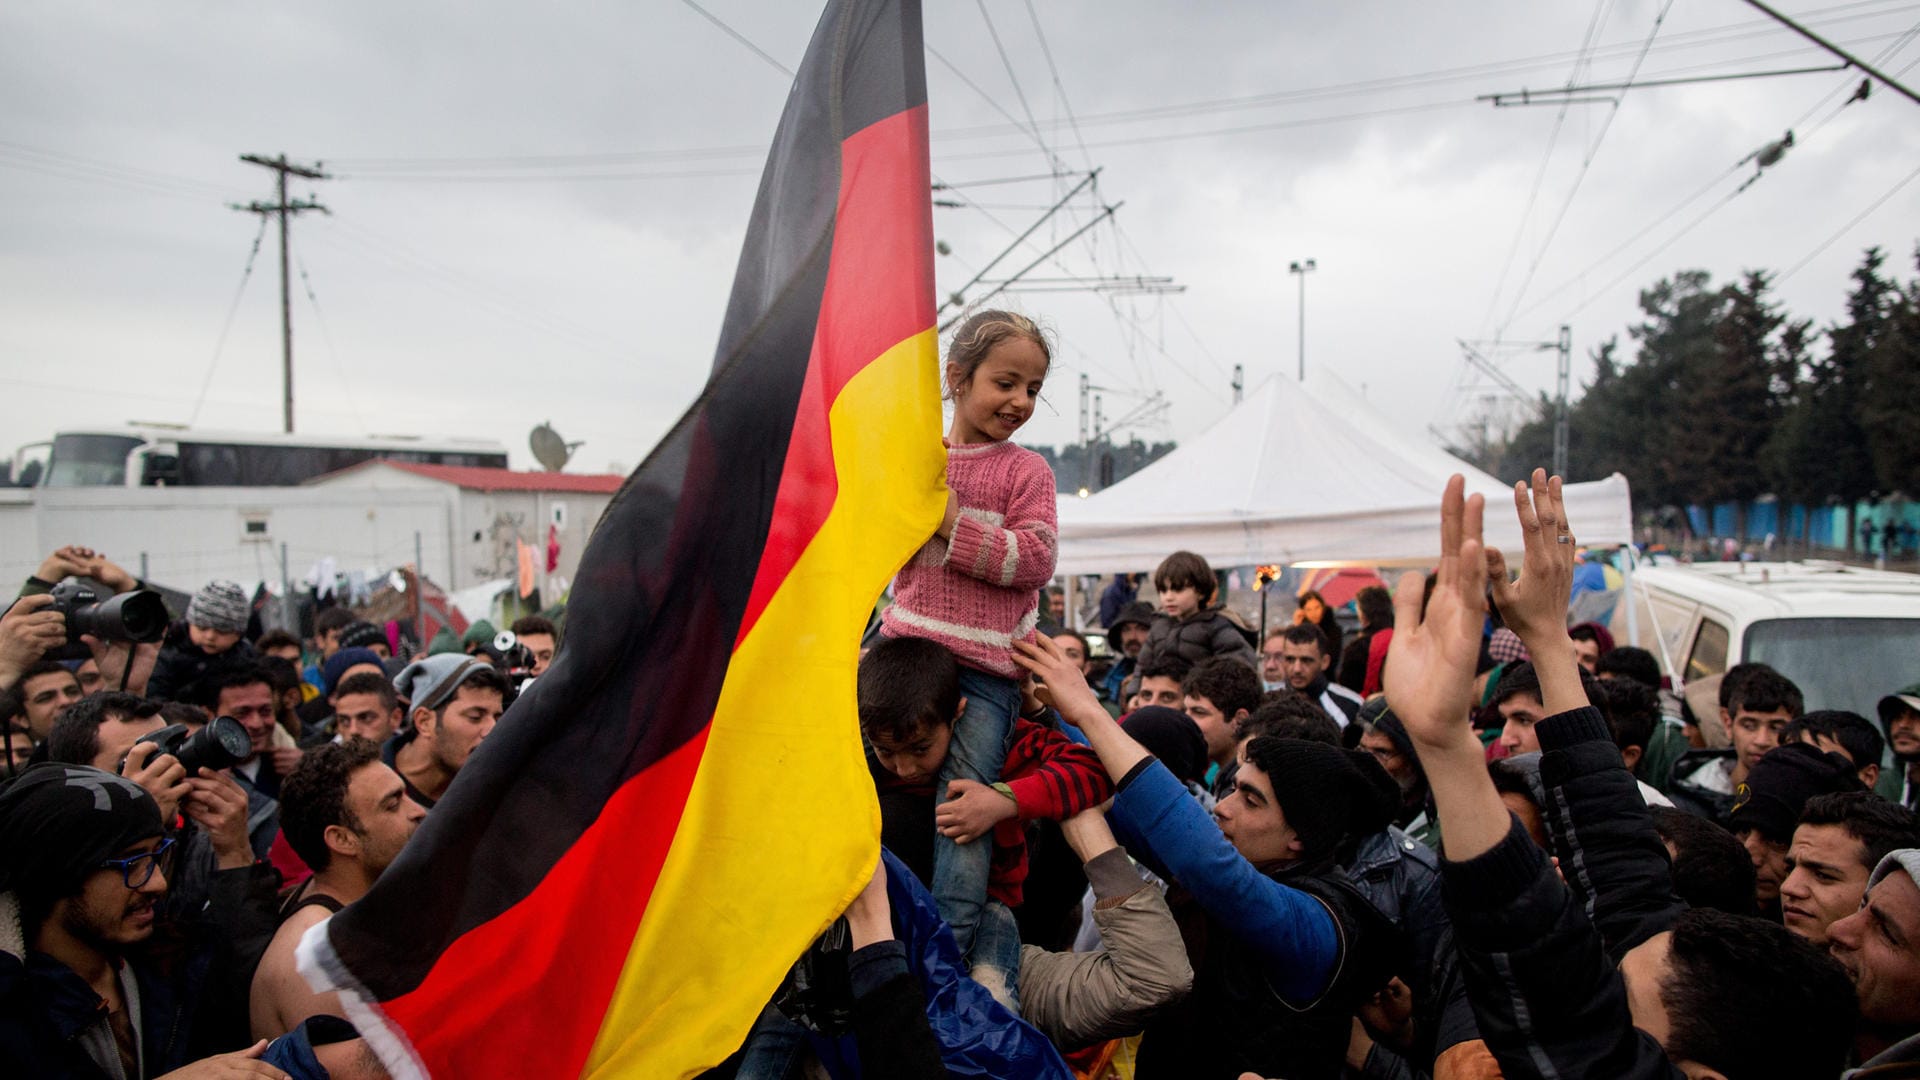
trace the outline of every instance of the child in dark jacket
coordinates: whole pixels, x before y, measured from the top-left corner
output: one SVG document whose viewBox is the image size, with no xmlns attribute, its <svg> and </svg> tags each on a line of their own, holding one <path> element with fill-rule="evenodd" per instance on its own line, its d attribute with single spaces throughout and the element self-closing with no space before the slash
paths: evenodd
<svg viewBox="0 0 1920 1080">
<path fill-rule="evenodd" d="M 1215 656 L 1226 656 L 1241 661 L 1259 673 L 1261 664 L 1250 640 L 1222 610 L 1213 606 L 1217 589 L 1215 574 L 1203 556 L 1180 550 L 1167 557 L 1153 573 L 1163 610 L 1154 614 L 1147 642 L 1137 658 L 1140 669 L 1166 656 L 1178 656 L 1193 665 Z"/>
<path fill-rule="evenodd" d="M 1027 869 L 1025 822 L 1039 819 L 1063 820 L 1112 797 L 1113 787 L 1095 754 L 1055 730 L 1021 717 L 1016 721 L 1000 781 L 989 786 L 960 779 L 948 782 L 949 799 L 933 809 L 936 830 L 958 843 L 973 843 L 991 833 L 992 861 L 980 926 L 968 957 L 974 977 L 1011 1008 L 1016 1008 L 1019 940 L 1011 909 L 1020 905 Z M 869 746 L 884 813 L 904 800 L 931 799 L 951 741 L 954 721 L 966 707 L 959 690 L 958 665 L 943 647 L 920 638 L 883 639 L 862 660 L 859 671 L 859 707 L 861 730 Z"/>
<path fill-rule="evenodd" d="M 177 625 L 169 631 L 147 686 L 147 696 L 156 700 L 182 699 L 196 683 L 215 671 L 255 664 L 260 657 L 251 644 L 243 639 L 252 612 L 246 592 L 233 581 L 215 580 L 203 587 L 189 603 L 184 627 Z"/>
</svg>

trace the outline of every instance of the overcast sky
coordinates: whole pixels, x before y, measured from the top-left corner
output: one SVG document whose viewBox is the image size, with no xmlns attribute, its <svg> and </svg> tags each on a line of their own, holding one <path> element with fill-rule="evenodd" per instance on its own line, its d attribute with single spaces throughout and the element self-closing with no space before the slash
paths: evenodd
<svg viewBox="0 0 1920 1080">
<path fill-rule="evenodd" d="M 236 160 L 244 152 L 323 162 L 335 179 L 294 186 L 332 210 L 294 221 L 296 388 L 303 431 L 462 434 L 501 439 L 527 467 L 526 432 L 544 419 L 584 445 L 573 469 L 631 468 L 695 396 L 706 374 L 761 163 L 789 78 L 678 0 L 531 5 L 494 2 L 146 5 L 65 0 L 0 9 L 0 442 L 9 448 L 68 427 L 146 419 L 276 431 L 281 416 L 277 250 L 269 230 L 222 346 L 220 339 L 261 219 L 225 205 L 271 197 L 271 174 Z M 1398 425 L 1447 428 L 1467 420 L 1490 383 L 1465 374 L 1456 338 L 1547 339 L 1569 321 L 1582 376 L 1587 349 L 1634 320 L 1637 289 L 1682 268 L 1789 270 L 1777 293 L 1794 314 L 1832 321 L 1861 248 L 1880 243 L 1907 279 L 1920 223 L 1920 171 L 1920 106 L 1887 90 L 1841 107 L 1859 76 L 1834 73 L 1634 90 L 1612 103 L 1495 109 L 1477 94 L 1645 79 L 1825 66 L 1829 57 L 1739 0 L 1603 0 L 1593 3 L 1219 2 L 1201 5 L 1073 0 L 951 2 L 927 6 L 933 173 L 952 184 L 1102 167 L 1097 184 L 1000 265 L 1022 267 L 1113 202 L 1126 205 L 1034 276 L 1171 276 L 1182 294 L 1025 293 L 1012 300 L 1053 325 L 1063 346 L 1044 407 L 1021 441 L 1058 444 L 1078 437 L 1077 378 L 1089 373 L 1112 420 L 1158 391 L 1170 405 L 1122 436 L 1186 437 L 1228 408 L 1230 367 L 1243 363 L 1248 383 L 1295 370 L 1299 305 L 1290 260 L 1318 260 L 1306 283 L 1307 365 L 1348 381 Z M 934 210 L 942 294 L 963 284 L 1075 183 L 1073 176 L 959 189 L 976 206 Z M 1796 1 L 1788 9 L 1893 74 L 1920 60 L 1920 3 Z M 780 64 L 796 67 L 819 10 L 802 0 L 701 0 Z M 1551 355 L 1511 351 L 1503 368 L 1525 387 L 1551 387 Z M 1797 145 L 1742 194 L 1751 154 L 1793 127 Z"/>
</svg>

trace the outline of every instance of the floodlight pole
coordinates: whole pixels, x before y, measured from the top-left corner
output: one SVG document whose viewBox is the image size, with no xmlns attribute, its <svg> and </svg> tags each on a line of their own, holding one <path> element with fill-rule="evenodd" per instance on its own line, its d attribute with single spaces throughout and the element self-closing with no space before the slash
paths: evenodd
<svg viewBox="0 0 1920 1080">
<path fill-rule="evenodd" d="M 1298 340 L 1298 380 L 1304 383 L 1305 355 L 1305 295 L 1306 275 L 1317 269 L 1317 263 L 1315 259 L 1310 258 L 1303 261 L 1295 261 L 1290 264 L 1289 273 L 1299 277 Z"/>
</svg>

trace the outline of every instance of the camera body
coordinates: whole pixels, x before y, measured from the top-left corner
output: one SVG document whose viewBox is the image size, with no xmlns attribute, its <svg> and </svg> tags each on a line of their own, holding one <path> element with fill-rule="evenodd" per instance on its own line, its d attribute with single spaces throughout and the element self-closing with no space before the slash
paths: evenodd
<svg viewBox="0 0 1920 1080">
<path fill-rule="evenodd" d="M 158 753 L 172 754 L 186 770 L 188 776 L 196 776 L 201 767 L 217 770 L 229 768 L 243 760 L 251 753 L 251 739 L 243 725 L 230 716 L 219 716 L 196 731 L 184 724 L 173 724 L 140 738 L 134 745 L 152 743 L 159 747 Z M 122 758 L 121 769 L 126 764 Z"/>
<path fill-rule="evenodd" d="M 64 619 L 70 644 L 79 644 L 83 634 L 90 634 L 101 641 L 146 643 L 160 641 L 165 635 L 170 618 L 159 592 L 141 589 L 115 595 L 78 579 L 69 579 L 52 588 L 50 609 L 60 612 Z"/>
<path fill-rule="evenodd" d="M 533 669 L 536 662 L 531 649 L 518 641 L 517 637 L 509 631 L 499 631 L 493 640 L 492 647 L 502 658 L 501 663 L 496 665 L 506 677 L 509 685 L 509 692 L 506 696 L 506 703 L 510 705 L 524 688 L 534 680 Z"/>
</svg>

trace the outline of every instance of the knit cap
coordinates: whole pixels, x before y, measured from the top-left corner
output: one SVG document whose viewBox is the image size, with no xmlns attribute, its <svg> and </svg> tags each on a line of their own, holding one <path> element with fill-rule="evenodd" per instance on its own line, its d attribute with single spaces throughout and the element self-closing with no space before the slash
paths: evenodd
<svg viewBox="0 0 1920 1080">
<path fill-rule="evenodd" d="M 1745 782 L 1738 786 L 1728 824 L 1733 832 L 1754 828 L 1771 840 L 1789 842 L 1805 804 L 1816 795 L 1862 789 L 1853 764 L 1840 755 L 1824 752 L 1808 744 L 1788 744 L 1771 750 L 1752 767 Z"/>
<path fill-rule="evenodd" d="M 394 680 L 397 693 L 408 701 L 410 708 L 437 709 L 451 699 L 461 684 L 476 672 L 493 669 L 491 665 L 480 659 L 460 654 L 445 654 L 427 657 L 409 664 Z"/>
<path fill-rule="evenodd" d="M 1247 747 L 1247 761 L 1267 774 L 1287 823 L 1299 836 L 1310 859 L 1328 851 L 1346 837 L 1371 835 L 1390 824 L 1401 803 L 1398 786 L 1371 754 L 1298 739 L 1260 737 Z"/>
<path fill-rule="evenodd" d="M 40 763 L 25 770 L 0 796 L 0 849 L 8 853 L 0 862 L 0 891 L 12 891 L 28 884 L 43 895 L 61 896 L 75 890 L 102 862 L 138 842 L 161 835 L 162 824 L 157 804 L 142 788 L 121 776 L 91 767 L 62 763 Z"/>
<path fill-rule="evenodd" d="M 428 651 L 429 655 L 451 654 L 461 652 L 461 644 L 459 639 L 450 628 L 442 626 L 434 635 L 429 645 Z"/>
<path fill-rule="evenodd" d="M 324 662 L 321 669 L 324 693 L 331 694 L 347 670 L 355 666 L 369 664 L 378 667 L 382 666 L 382 660 L 378 654 L 367 648 L 342 648 Z"/>
<path fill-rule="evenodd" d="M 1165 765 L 1173 775 L 1184 783 L 1201 783 L 1209 763 L 1205 740 L 1198 727 L 1184 712 L 1161 706 L 1149 706 L 1134 711 L 1125 718 L 1122 725 L 1124 731 Z"/>
<path fill-rule="evenodd" d="M 341 630 L 338 637 L 338 642 L 341 648 L 368 648 L 376 644 L 391 646 L 385 633 L 380 627 L 369 622 L 359 621 L 350 624 Z"/>
<path fill-rule="evenodd" d="M 186 614 L 188 624 L 230 633 L 242 633 L 247 629 L 250 613 L 250 604 L 246 593 L 237 583 L 227 580 L 214 580 L 205 585 L 190 601 Z"/>
<path fill-rule="evenodd" d="M 460 640 L 463 647 L 478 644 L 484 644 L 490 646 L 497 635 L 495 627 L 487 619 L 481 619 L 471 624 Z"/>
<path fill-rule="evenodd" d="M 1906 848 L 1893 851 L 1882 858 L 1870 877 L 1869 889 L 1894 872 L 1906 872 L 1916 885 L 1920 885 L 1920 848 Z"/>
</svg>

